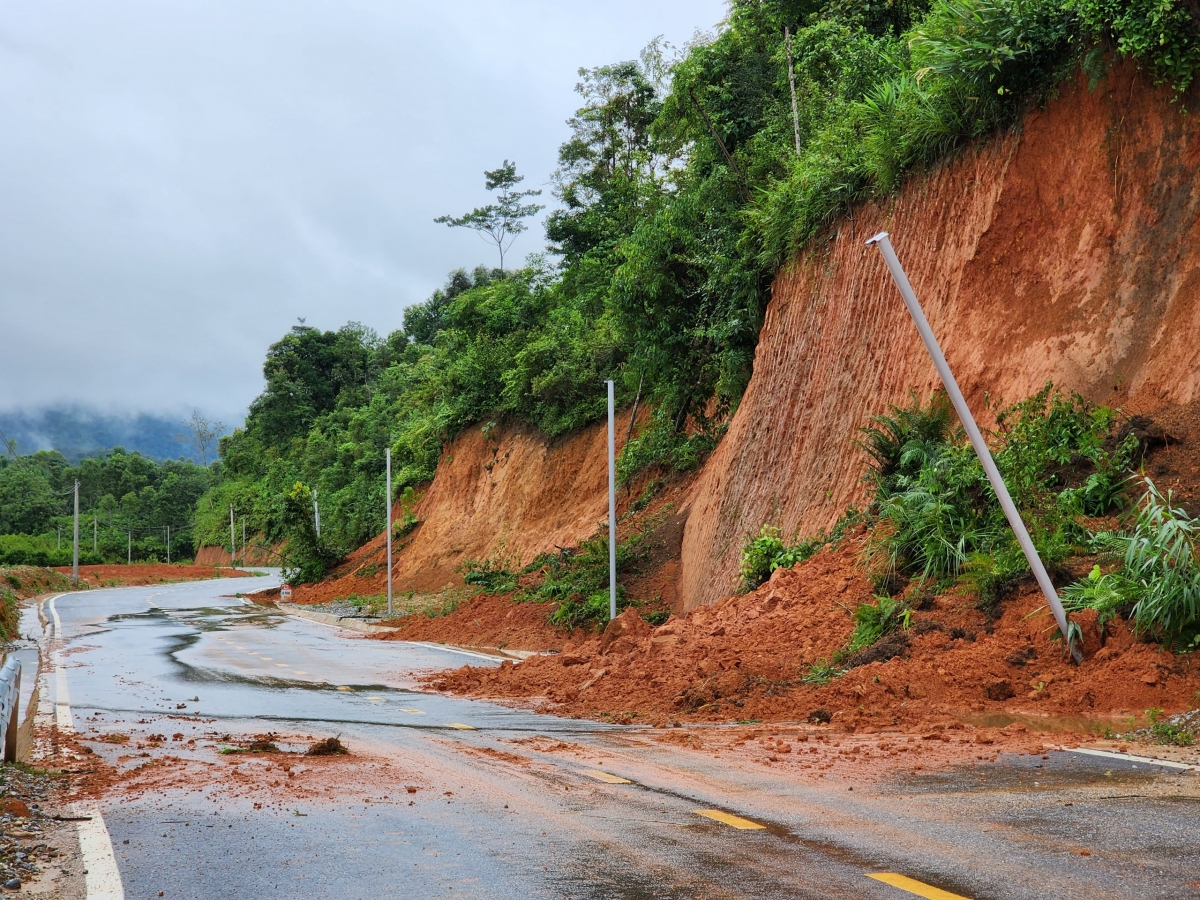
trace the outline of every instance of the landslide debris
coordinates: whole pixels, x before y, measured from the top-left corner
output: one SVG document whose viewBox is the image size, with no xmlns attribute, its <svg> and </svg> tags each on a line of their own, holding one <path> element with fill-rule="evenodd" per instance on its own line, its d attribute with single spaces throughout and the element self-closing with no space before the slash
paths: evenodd
<svg viewBox="0 0 1200 900">
<path fill-rule="evenodd" d="M 544 711 L 625 722 L 724 721 L 829 721 L 836 730 L 869 732 L 964 717 L 1001 724 L 1022 717 L 1085 717 L 1102 727 L 1153 708 L 1184 709 L 1200 686 L 1200 676 L 1191 657 L 1138 641 L 1123 623 L 1110 623 L 1102 635 L 1088 614 L 1078 616 L 1093 654 L 1078 668 L 1067 661 L 1036 586 L 1020 585 L 993 621 L 969 595 L 950 590 L 912 611 L 910 625 L 889 642 L 872 645 L 879 658 L 851 657 L 831 665 L 854 631 L 853 609 L 874 599 L 860 560 L 866 535 L 860 532 L 791 569 L 778 569 L 767 583 L 750 594 L 732 597 L 653 627 L 631 610 L 611 622 L 603 632 L 565 646 L 561 653 L 489 669 L 469 666 L 425 678 L 433 688 L 464 694 L 536 702 Z"/>
</svg>

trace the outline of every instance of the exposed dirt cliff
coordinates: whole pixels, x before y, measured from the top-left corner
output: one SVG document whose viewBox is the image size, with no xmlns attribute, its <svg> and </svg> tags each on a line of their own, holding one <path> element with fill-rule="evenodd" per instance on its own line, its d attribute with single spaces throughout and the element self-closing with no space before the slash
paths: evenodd
<svg viewBox="0 0 1200 900">
<path fill-rule="evenodd" d="M 1154 411 L 1200 399 L 1200 251 L 1196 179 L 1200 153 L 1194 121 L 1131 66 L 1121 66 L 1091 90 L 1082 74 L 1014 133 L 987 142 L 924 177 L 912 178 L 895 198 L 859 208 L 777 280 L 760 337 L 752 380 L 727 434 L 698 481 L 683 541 L 680 590 L 684 609 L 716 601 L 733 591 L 741 544 L 767 521 L 806 535 L 832 524 L 847 507 L 863 499 L 864 455 L 854 446 L 857 429 L 913 388 L 925 392 L 937 383 L 932 366 L 877 251 L 863 241 L 886 229 L 976 415 L 987 421 L 986 401 L 1023 399 L 1052 379 L 1060 386 L 1131 411 Z"/>
<path fill-rule="evenodd" d="M 395 540 L 393 547 L 393 587 L 397 594 L 409 591 L 424 593 L 462 584 L 461 567 L 468 560 L 490 560 L 516 570 L 540 554 L 554 552 L 557 547 L 573 547 L 592 535 L 607 518 L 606 423 L 599 423 L 558 439 L 549 439 L 526 426 L 506 424 L 469 428 L 453 440 L 443 455 L 433 482 L 423 490 L 415 511 L 420 523 L 411 534 Z M 380 594 L 386 586 L 385 535 L 381 533 L 347 557 L 327 581 L 297 588 L 296 603 L 318 603 L 342 596 Z M 617 446 L 621 447 L 629 422 L 627 412 L 617 417 Z M 400 521 L 402 510 L 398 502 L 393 511 L 393 521 Z M 628 505 L 628 491 L 618 496 L 622 507 Z"/>
</svg>

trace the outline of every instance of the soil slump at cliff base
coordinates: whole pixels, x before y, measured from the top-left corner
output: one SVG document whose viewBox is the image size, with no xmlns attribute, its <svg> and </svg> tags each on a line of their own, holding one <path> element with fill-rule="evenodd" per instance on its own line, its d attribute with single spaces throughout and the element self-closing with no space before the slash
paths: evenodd
<svg viewBox="0 0 1200 900">
<path fill-rule="evenodd" d="M 546 712 L 629 722 L 780 722 L 828 721 L 833 729 L 848 732 L 919 729 L 965 718 L 999 724 L 1024 716 L 1029 721 L 1065 719 L 1079 730 L 1124 729 L 1130 719 L 1153 707 L 1174 711 L 1188 707 L 1200 687 L 1200 674 L 1191 655 L 1175 654 L 1136 639 L 1124 624 L 1112 624 L 1102 633 L 1087 615 L 1075 617 L 1083 627 L 1087 657 L 1080 667 L 1067 660 L 1043 598 L 1033 584 L 1021 585 L 1003 603 L 995 620 L 979 609 L 972 596 L 954 591 L 925 599 L 912 612 L 910 627 L 876 645 L 878 658 L 817 684 L 813 666 L 852 664 L 854 658 L 831 664 L 853 631 L 852 610 L 874 597 L 860 561 L 865 535 L 859 534 L 791 569 L 778 569 L 768 583 L 748 595 L 731 597 L 654 628 L 630 610 L 581 643 L 568 643 L 560 653 L 488 670 L 469 666 L 426 679 L 432 687 L 459 693 L 533 702 Z"/>
</svg>

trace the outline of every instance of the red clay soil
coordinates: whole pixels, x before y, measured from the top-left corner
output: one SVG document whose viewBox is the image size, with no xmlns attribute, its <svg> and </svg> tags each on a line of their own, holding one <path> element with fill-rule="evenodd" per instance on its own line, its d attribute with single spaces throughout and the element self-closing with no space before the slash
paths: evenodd
<svg viewBox="0 0 1200 900">
<path fill-rule="evenodd" d="M 266 546 L 260 534 L 250 539 L 246 548 L 238 548 L 237 565 L 273 567 L 281 565 L 281 553 L 284 545 Z M 222 546 L 201 546 L 195 556 L 194 563 L 198 565 L 217 566 L 229 566 L 234 565 L 229 550 Z"/>
<path fill-rule="evenodd" d="M 417 613 L 384 623 L 400 629 L 395 632 L 378 635 L 378 640 L 421 641 L 451 644 L 457 646 L 541 651 L 560 650 L 571 637 L 570 632 L 550 626 L 547 620 L 555 605 L 544 603 L 517 603 L 505 596 L 480 594 L 473 596 L 448 615 L 432 617 Z"/>
<path fill-rule="evenodd" d="M 1147 709 L 1185 710 L 1200 687 L 1200 673 L 1190 655 L 1175 655 L 1152 644 L 1138 642 L 1122 624 L 1103 635 L 1083 617 L 1087 658 L 1080 668 L 1068 663 L 1052 635 L 1051 618 L 1038 611 L 1045 601 L 1031 584 L 1004 602 L 1001 616 L 993 622 L 967 597 L 947 593 L 926 603 L 931 607 L 914 613 L 902 657 L 860 665 L 823 686 L 801 681 L 814 663 L 831 660 L 853 630 L 850 610 L 873 597 L 860 560 L 863 538 L 860 534 L 790 570 L 777 570 L 770 582 L 749 595 L 729 598 L 653 628 L 631 610 L 621 615 L 600 634 L 564 647 L 562 653 L 488 670 L 469 666 L 427 678 L 432 687 L 453 692 L 528 702 L 558 714 L 658 723 L 677 721 L 802 721 L 829 716 L 833 728 L 847 733 L 919 728 L 964 717 L 994 723 L 1014 721 L 1000 717 L 1065 717 L 1122 726 L 1121 717 L 1139 716 Z"/>
<path fill-rule="evenodd" d="M 104 587 L 130 585 L 141 585 L 245 576 L 250 573 L 240 570 L 200 565 L 135 564 L 131 565 L 102 565 L 80 566 L 79 571 L 81 581 L 93 586 Z M 73 570 L 69 567 L 55 567 L 54 571 L 69 575 Z"/>
<path fill-rule="evenodd" d="M 776 279 L 759 337 L 751 380 L 724 438 L 703 471 L 684 539 L 680 588 L 686 608 L 716 601 L 732 592 L 742 540 L 768 522 L 809 537 L 863 498 L 863 452 L 854 445 L 858 429 L 914 388 L 923 393 L 936 384 L 936 374 L 878 252 L 863 241 L 886 229 L 972 409 L 987 422 L 986 396 L 1010 402 L 1029 396 L 1049 381 L 1099 402 L 1157 416 L 1164 406 L 1200 400 L 1200 203 L 1200 132 L 1196 118 L 1131 62 L 1119 64 L 1093 87 L 1082 72 L 1018 128 L 998 135 L 925 174 L 914 174 L 897 194 L 863 205 L 834 224 Z"/>
<path fill-rule="evenodd" d="M 648 528 L 645 544 L 647 555 L 621 582 L 628 598 L 642 603 L 642 612 L 678 608 L 679 556 L 695 474 L 674 474 L 663 478 L 649 471 L 618 492 L 619 536 Z M 350 596 L 378 596 L 386 591 L 385 538 L 381 534 L 346 556 L 326 580 L 311 584 L 293 585 L 292 603 L 303 605 L 323 604 Z M 407 633 L 454 635 L 464 628 L 466 633 L 481 634 L 475 620 L 500 621 L 490 611 L 494 606 L 480 597 L 450 615 L 424 625 L 399 619 L 387 625 L 404 625 Z M 545 621 L 554 610 L 553 604 L 516 604 L 526 608 L 525 613 L 514 613 L 511 619 L 532 625 L 540 616 L 542 627 L 538 640 L 520 649 L 544 649 L 561 645 L 565 633 L 548 625 Z M 411 544 L 427 525 L 422 522 L 408 539 L 398 541 L 393 548 L 396 572 L 394 590 L 396 596 L 405 592 L 398 574 L 407 566 L 420 565 L 421 549 Z M 595 534 L 602 523 L 591 522 L 590 529 L 580 537 L 559 533 L 549 546 L 551 551 L 577 547 L 581 541 Z M 530 562 L 524 554 L 513 554 L 502 560 L 513 570 Z M 494 646 L 511 638 L 506 625 L 484 644 Z M 446 579 L 446 586 L 462 587 L 462 572 L 452 572 Z M 545 547 L 542 538 L 522 540 L 522 547 Z M 258 593 L 260 599 L 270 600 L 278 597 L 278 589 Z M 651 499 L 638 503 L 648 487 L 653 487 Z M 532 583 L 538 575 L 522 576 L 522 584 Z M 507 554 L 512 545 L 506 543 L 496 551 Z M 466 637 L 454 643 L 467 643 Z M 634 512 L 635 503 L 643 508 Z"/>
</svg>

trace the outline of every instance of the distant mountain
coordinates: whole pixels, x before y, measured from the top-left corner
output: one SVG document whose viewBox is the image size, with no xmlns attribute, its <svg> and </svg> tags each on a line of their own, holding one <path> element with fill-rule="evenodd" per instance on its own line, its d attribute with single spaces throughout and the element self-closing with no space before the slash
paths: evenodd
<svg viewBox="0 0 1200 900">
<path fill-rule="evenodd" d="M 75 406 L 60 406 L 31 411 L 0 412 L 0 430 L 5 438 L 15 441 L 17 454 L 27 454 L 42 450 L 58 450 L 72 463 L 77 463 L 81 458 L 94 456 L 119 446 L 157 460 L 184 458 L 199 462 L 199 456 L 190 442 L 190 430 L 183 416 L 176 418 L 147 414 L 120 416 Z M 221 433 L 229 433 L 229 427 Z"/>
</svg>

